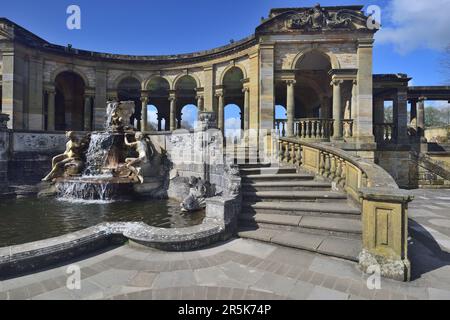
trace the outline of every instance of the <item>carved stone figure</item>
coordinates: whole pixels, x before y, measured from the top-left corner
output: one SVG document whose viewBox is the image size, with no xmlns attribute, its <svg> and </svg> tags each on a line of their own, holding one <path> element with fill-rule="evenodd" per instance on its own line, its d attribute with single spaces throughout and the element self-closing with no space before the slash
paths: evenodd
<svg viewBox="0 0 450 320">
<path fill-rule="evenodd" d="M 89 136 L 82 140 L 78 140 L 74 132 L 70 131 L 66 133 L 66 136 L 69 140 L 66 145 L 66 149 L 64 153 L 59 155 L 55 156 L 52 161 L 52 171 L 41 181 L 52 181 L 57 178 L 65 175 L 72 176 L 80 175 L 84 165 L 84 163 L 82 160 L 82 154 L 89 142 L 88 143 Z"/>
<path fill-rule="evenodd" d="M 122 131 L 127 128 L 127 126 L 131 117 L 135 111 L 135 105 L 133 101 L 128 101 L 126 102 L 108 102 L 107 109 L 107 119 L 106 128 L 115 131 Z"/>
<path fill-rule="evenodd" d="M 366 27 L 365 22 L 367 18 L 362 15 L 352 11 L 343 9 L 335 12 L 330 12 L 318 4 L 310 9 L 292 15 L 290 19 L 286 21 L 288 29 L 300 29 L 313 30 L 328 29 L 345 28 L 352 29 L 356 27 L 354 24 L 355 23 L 360 27 Z"/>
<path fill-rule="evenodd" d="M 146 164 L 153 155 L 152 149 L 148 147 L 147 141 L 146 141 L 142 132 L 137 132 L 135 135 L 136 142 L 129 142 L 127 135 L 125 135 L 125 145 L 133 149 L 137 152 L 138 156 L 137 158 L 128 158 L 125 160 L 126 166 L 132 173 L 132 178 L 137 179 L 140 183 L 144 183 L 144 177 L 142 173 L 142 165 Z"/>
<path fill-rule="evenodd" d="M 192 212 L 200 210 L 206 208 L 206 199 L 212 196 L 213 192 L 212 187 L 209 182 L 203 180 L 199 178 L 191 177 L 189 181 L 190 189 L 188 197 L 182 202 L 181 207 L 182 212 Z"/>
</svg>

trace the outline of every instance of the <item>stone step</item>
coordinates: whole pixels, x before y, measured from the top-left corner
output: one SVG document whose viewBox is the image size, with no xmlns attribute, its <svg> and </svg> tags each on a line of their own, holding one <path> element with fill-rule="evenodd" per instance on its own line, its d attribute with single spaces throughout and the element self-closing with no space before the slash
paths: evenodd
<svg viewBox="0 0 450 320">
<path fill-rule="evenodd" d="M 242 177 L 243 182 L 247 182 L 266 181 L 270 182 L 273 181 L 295 181 L 314 180 L 314 177 L 315 178 L 313 174 L 305 173 L 294 173 L 296 174 L 290 173 L 292 174 L 264 174 L 250 175 L 244 176 Z"/>
<path fill-rule="evenodd" d="M 306 231 L 290 232 L 285 231 L 260 228 L 242 228 L 237 234 L 242 238 L 251 239 L 270 243 L 292 248 L 300 249 L 357 262 L 358 260 L 358 256 L 362 249 L 362 241 L 358 239 L 350 239 L 339 237 L 313 234 Z"/>
<path fill-rule="evenodd" d="M 279 182 L 277 181 L 267 182 L 263 182 L 243 183 L 242 186 L 243 191 L 279 191 L 292 191 L 315 190 L 321 190 L 325 191 L 331 189 L 332 185 L 330 182 L 325 182 L 315 181 L 284 181 Z"/>
<path fill-rule="evenodd" d="M 294 174 L 298 173 L 296 168 L 288 167 L 261 167 L 259 168 L 242 168 L 240 169 L 241 175 L 246 175 L 244 176 L 251 175 L 274 174 Z"/>
<path fill-rule="evenodd" d="M 346 203 L 324 202 L 303 202 L 297 201 L 295 202 L 259 202 L 255 203 L 249 202 L 243 202 L 242 208 L 242 212 L 251 213 L 263 213 L 291 215 L 310 216 L 324 216 L 337 217 L 360 218 L 360 209 L 353 207 Z"/>
<path fill-rule="evenodd" d="M 243 198 L 248 202 L 254 201 L 256 202 L 260 201 L 269 202 L 293 202 L 304 201 L 327 202 L 347 202 L 347 197 L 344 193 L 331 191 L 307 190 L 309 191 L 293 191 L 289 192 L 283 191 L 257 191 L 259 192 L 251 191 L 243 192 Z"/>
<path fill-rule="evenodd" d="M 252 163 L 249 163 L 248 159 L 246 162 L 247 163 L 240 164 L 239 167 L 242 168 L 265 168 L 270 167 L 273 165 L 269 163 L 254 162 L 253 160 Z"/>
<path fill-rule="evenodd" d="M 258 214 L 244 213 L 239 216 L 240 225 L 248 225 L 261 227 L 274 228 L 278 230 L 296 231 L 304 229 L 311 229 L 317 231 L 324 231 L 323 234 L 338 234 L 343 236 L 352 235 L 362 235 L 362 224 L 360 219 L 341 218 L 325 217 L 305 216 L 281 215 L 277 214 Z"/>
</svg>

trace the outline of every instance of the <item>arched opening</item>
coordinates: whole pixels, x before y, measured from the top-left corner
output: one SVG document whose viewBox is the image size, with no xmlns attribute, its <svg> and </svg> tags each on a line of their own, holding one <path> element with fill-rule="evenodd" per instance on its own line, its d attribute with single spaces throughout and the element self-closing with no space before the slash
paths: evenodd
<svg viewBox="0 0 450 320">
<path fill-rule="evenodd" d="M 181 111 L 181 121 L 180 128 L 184 129 L 189 130 L 195 129 L 197 125 L 198 113 L 198 109 L 195 105 L 191 104 L 184 106 Z"/>
<path fill-rule="evenodd" d="M 142 108 L 141 97 L 141 86 L 140 81 L 133 77 L 128 77 L 121 80 L 117 88 L 119 101 L 135 101 L 135 111 L 134 115 L 130 119 L 130 124 L 139 129 L 140 129 L 141 112 Z"/>
<path fill-rule="evenodd" d="M 176 82 L 175 86 L 177 101 L 177 128 L 192 129 L 194 128 L 198 113 L 197 103 L 196 98 L 196 94 L 197 84 L 195 80 L 192 76 L 187 75 L 183 76 Z"/>
<path fill-rule="evenodd" d="M 55 129 L 61 131 L 84 131 L 84 104 L 85 84 L 82 78 L 76 73 L 70 71 L 66 71 L 61 73 L 56 77 L 55 82 L 56 95 L 55 98 Z"/>
<path fill-rule="evenodd" d="M 330 58 L 325 54 L 319 51 L 310 51 L 297 61 L 295 68 L 295 76 L 296 80 L 295 91 L 295 118 L 318 118 L 325 114 L 331 116 L 331 103 L 326 97 L 332 96 L 331 79 L 329 72 L 332 68 Z"/>
<path fill-rule="evenodd" d="M 150 131 L 159 131 L 162 129 L 158 127 L 158 121 L 159 113 L 157 107 L 153 105 L 149 105 L 147 109 L 147 121 L 148 121 L 147 125 Z"/>
<path fill-rule="evenodd" d="M 223 102 L 225 106 L 223 118 L 224 120 L 224 134 L 227 139 L 231 138 L 235 140 L 241 138 L 244 127 L 244 114 L 243 110 L 244 106 L 244 95 L 243 90 L 244 86 L 243 82 L 244 78 L 244 74 L 240 67 L 232 67 L 224 73 L 222 85 L 223 84 L 224 95 Z"/>
<path fill-rule="evenodd" d="M 147 89 L 149 93 L 149 104 L 154 106 L 158 110 L 157 119 L 157 127 L 158 131 L 169 131 L 170 119 L 170 107 L 169 96 L 170 86 L 169 82 L 165 79 L 161 77 L 155 77 L 150 80 L 147 86 Z"/>
<path fill-rule="evenodd" d="M 275 128 L 279 136 L 284 137 L 286 134 L 287 113 L 287 111 L 285 107 L 281 105 L 276 105 L 275 108 Z"/>
<path fill-rule="evenodd" d="M 224 134 L 227 141 L 237 142 L 241 140 L 242 134 L 242 114 L 241 110 L 239 106 L 235 104 L 230 104 L 226 106 L 224 111 L 225 115 L 225 121 Z"/>
</svg>

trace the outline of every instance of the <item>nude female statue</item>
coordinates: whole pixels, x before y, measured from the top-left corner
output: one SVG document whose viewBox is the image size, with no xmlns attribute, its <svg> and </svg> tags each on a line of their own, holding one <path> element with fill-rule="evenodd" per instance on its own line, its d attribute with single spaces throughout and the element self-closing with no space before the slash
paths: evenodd
<svg viewBox="0 0 450 320">
<path fill-rule="evenodd" d="M 138 158 L 127 158 L 125 161 L 127 168 L 129 168 L 132 173 L 136 176 L 140 183 L 144 182 L 143 174 L 142 176 L 140 165 L 148 162 L 149 159 L 152 155 L 144 138 L 144 134 L 141 132 L 137 132 L 135 135 L 136 142 L 130 143 L 128 139 L 127 135 L 125 135 L 125 144 L 129 147 L 134 149 L 138 154 Z"/>
<path fill-rule="evenodd" d="M 80 151 L 83 146 L 83 143 L 79 141 L 76 137 L 74 132 L 70 131 L 66 133 L 66 137 L 70 140 L 66 144 L 66 149 L 64 153 L 56 156 L 52 159 L 52 170 L 42 181 L 46 182 L 51 181 L 59 176 L 60 176 L 60 171 L 63 170 L 66 165 L 73 161 L 81 161 L 80 155 Z"/>
</svg>

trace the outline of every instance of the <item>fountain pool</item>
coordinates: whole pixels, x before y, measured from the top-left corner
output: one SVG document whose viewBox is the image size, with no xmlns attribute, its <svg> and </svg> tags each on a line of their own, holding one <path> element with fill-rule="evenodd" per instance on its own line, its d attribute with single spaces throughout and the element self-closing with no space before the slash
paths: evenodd
<svg viewBox="0 0 450 320">
<path fill-rule="evenodd" d="M 0 203 L 0 247 L 21 244 L 51 238 L 84 229 L 105 222 L 143 222 L 151 226 L 166 228 L 181 228 L 201 224 L 205 215 L 204 211 L 186 214 L 181 213 L 179 202 L 168 200 L 139 200 L 115 202 L 105 202 L 99 201 L 75 203 L 56 199 L 42 199 L 29 198 L 25 199 L 3 200 Z"/>
</svg>

